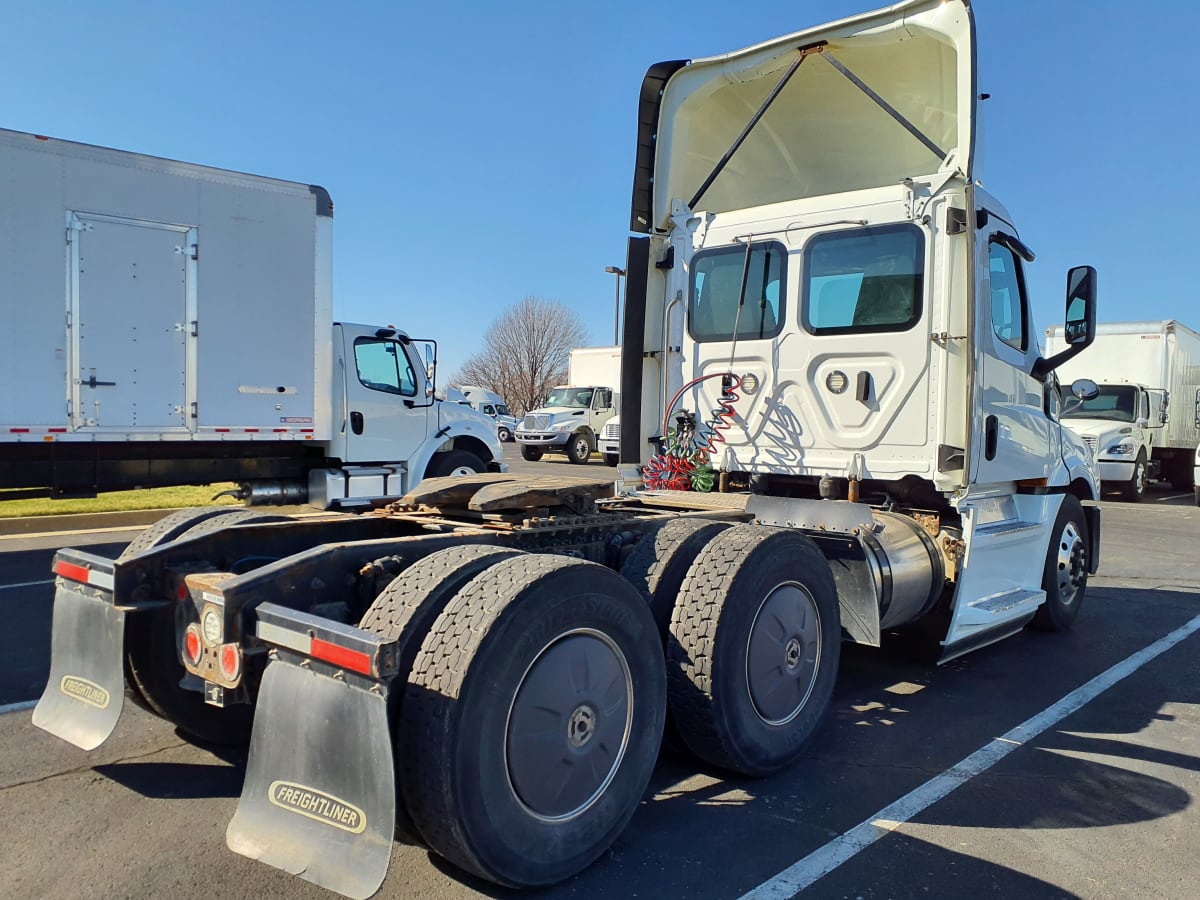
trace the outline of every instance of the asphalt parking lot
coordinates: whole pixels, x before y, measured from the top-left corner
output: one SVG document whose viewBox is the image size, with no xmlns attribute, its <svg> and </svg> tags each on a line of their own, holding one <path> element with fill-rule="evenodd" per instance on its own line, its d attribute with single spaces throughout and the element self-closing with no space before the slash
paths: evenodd
<svg viewBox="0 0 1200 900">
<path fill-rule="evenodd" d="M 1026 632 L 939 668 L 928 636 L 893 634 L 881 649 L 846 647 L 830 719 L 799 764 L 764 781 L 730 778 L 687 757 L 665 754 L 638 815 L 610 852 L 578 877 L 537 897 L 831 897 L 1194 897 L 1194 861 L 1200 853 L 1200 819 L 1192 802 L 1200 784 L 1200 519 L 1191 497 L 1156 488 L 1144 505 L 1105 502 L 1102 562 L 1075 630 L 1063 636 Z M 0 632 L 0 778 L 2 897 L 266 896 L 331 897 L 327 892 L 226 851 L 223 836 L 240 791 L 244 758 L 191 746 L 160 720 L 128 708 L 110 742 L 88 755 L 32 727 L 29 709 L 46 678 L 51 599 L 47 563 L 56 546 L 75 544 L 114 556 L 135 530 L 65 535 L 0 537 L 0 601 L 7 627 Z M 463 875 L 419 848 L 396 844 L 381 897 L 513 896 Z M 529 465 L 517 457 L 513 471 L 584 471 L 557 458 Z"/>
</svg>

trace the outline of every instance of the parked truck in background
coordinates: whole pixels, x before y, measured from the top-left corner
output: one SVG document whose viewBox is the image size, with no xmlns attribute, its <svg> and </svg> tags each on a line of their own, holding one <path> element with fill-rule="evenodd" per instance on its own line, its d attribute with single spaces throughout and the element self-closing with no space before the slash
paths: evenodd
<svg viewBox="0 0 1200 900">
<path fill-rule="evenodd" d="M 383 884 L 397 831 L 479 877 L 514 888 L 561 882 L 603 855 L 636 810 L 652 773 L 668 707 L 682 744 L 707 763 L 741 775 L 768 775 L 798 760 L 829 709 L 843 640 L 878 646 L 885 632 L 926 617 L 940 632 L 946 661 L 1032 626 L 1055 632 L 1073 627 L 1099 556 L 1098 470 L 1083 441 L 1059 423 L 1055 370 L 1094 339 L 1096 271 L 1081 266 L 1066 273 L 1066 350 L 1040 355 L 1023 269 L 1033 258 L 1005 207 L 978 186 L 975 162 L 976 64 L 972 12 L 966 0 L 911 0 L 714 58 L 651 66 L 641 89 L 622 360 L 621 483 L 643 489 L 615 497 L 613 478 L 494 475 L 425 481 L 398 503 L 360 514 L 249 522 L 223 510 L 186 510 L 143 534 L 115 561 L 72 549 L 58 552 L 51 678 L 33 716 L 38 726 L 89 749 L 114 729 L 126 687 L 188 734 L 212 740 L 244 741 L 255 708 L 245 783 L 226 841 L 232 849 L 352 897 L 367 897 Z M 1080 380 L 1071 397 L 1090 398 L 1096 386 Z"/>
<path fill-rule="evenodd" d="M 594 347 L 570 350 L 567 385 L 553 388 L 544 405 L 526 413 L 516 430 L 516 440 L 521 446 L 523 458 L 528 461 L 537 461 L 547 452 L 564 452 L 572 463 L 585 464 L 597 448 L 603 429 L 618 411 L 621 356 L 621 347 Z"/>
<path fill-rule="evenodd" d="M 503 397 L 493 391 L 477 386 L 462 386 L 460 389 L 470 407 L 490 417 L 495 421 L 498 439 L 502 442 L 513 441 L 516 429 L 520 420 L 511 414 L 508 406 Z"/>
<path fill-rule="evenodd" d="M 492 422 L 464 407 L 434 400 L 435 343 L 412 340 L 398 328 L 332 322 L 332 201 L 321 188 L 0 129 L 0 279 L 6 319 L 0 343 L 0 489 L 40 490 L 57 497 L 131 488 L 234 481 L 247 502 L 339 504 L 402 494 L 427 475 L 486 471 L 503 460 Z"/>
<path fill-rule="evenodd" d="M 1070 361 L 1059 370 L 1061 378 L 1089 378 L 1099 385 L 1099 395 L 1081 403 L 1067 403 L 1061 412 L 1065 425 L 1081 436 L 1096 455 L 1105 488 L 1119 490 L 1123 499 L 1136 502 L 1144 497 L 1149 478 L 1162 478 L 1179 490 L 1190 490 L 1194 485 L 1193 464 L 1200 441 L 1200 334 L 1175 320 L 1104 323 L 1098 325 L 1094 349 L 1087 356 Z M 1061 325 L 1045 332 L 1048 356 L 1066 347 Z"/>
</svg>

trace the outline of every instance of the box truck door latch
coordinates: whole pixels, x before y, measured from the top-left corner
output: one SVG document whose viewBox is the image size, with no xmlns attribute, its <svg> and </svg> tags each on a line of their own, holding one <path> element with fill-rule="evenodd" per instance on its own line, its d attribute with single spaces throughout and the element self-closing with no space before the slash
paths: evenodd
<svg viewBox="0 0 1200 900">
<path fill-rule="evenodd" d="M 88 379 L 79 381 L 79 384 L 84 387 L 95 388 L 99 386 L 115 386 L 117 382 L 111 381 L 98 381 L 94 373 Z"/>
</svg>

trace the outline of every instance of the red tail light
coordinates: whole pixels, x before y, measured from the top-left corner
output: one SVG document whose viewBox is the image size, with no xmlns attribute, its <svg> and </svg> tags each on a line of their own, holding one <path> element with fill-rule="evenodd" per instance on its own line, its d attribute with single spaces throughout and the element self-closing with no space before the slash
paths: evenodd
<svg viewBox="0 0 1200 900">
<path fill-rule="evenodd" d="M 240 674 L 241 656 L 240 649 L 237 644 L 231 643 L 222 646 L 220 652 L 220 667 L 223 677 L 228 681 L 232 682 L 237 680 Z"/>
<path fill-rule="evenodd" d="M 197 626 L 193 625 L 189 625 L 185 633 L 185 653 L 188 661 L 193 665 L 197 665 L 200 659 L 202 650 L 201 640 Z"/>
</svg>

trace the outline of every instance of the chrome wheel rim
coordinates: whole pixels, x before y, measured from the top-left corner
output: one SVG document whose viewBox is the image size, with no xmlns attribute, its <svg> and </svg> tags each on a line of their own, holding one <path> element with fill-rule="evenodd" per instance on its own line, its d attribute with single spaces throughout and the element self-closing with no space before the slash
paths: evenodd
<svg viewBox="0 0 1200 900">
<path fill-rule="evenodd" d="M 1086 550 L 1081 533 L 1074 522 L 1068 522 L 1064 527 L 1058 542 L 1056 554 L 1056 581 L 1058 600 L 1061 605 L 1070 606 L 1076 599 L 1087 578 Z"/>
<path fill-rule="evenodd" d="M 514 797 L 532 815 L 547 822 L 560 822 L 580 816 L 604 794 L 618 770 L 630 740 L 634 708 L 632 675 L 622 650 L 606 635 L 593 629 L 576 629 L 554 638 L 537 655 L 524 674 L 509 706 L 505 739 L 505 767 Z"/>
<path fill-rule="evenodd" d="M 772 589 L 764 599 L 757 612 L 747 641 L 746 682 L 752 705 L 757 715 L 768 725 L 785 725 L 797 716 L 811 697 L 821 662 L 822 646 L 820 613 L 810 592 L 798 582 L 785 582 Z"/>
</svg>

